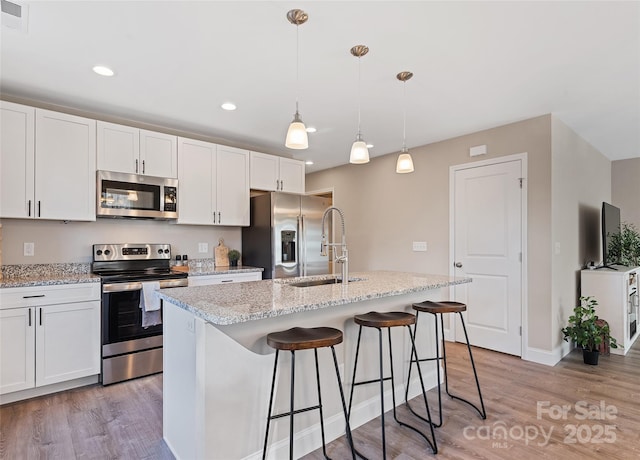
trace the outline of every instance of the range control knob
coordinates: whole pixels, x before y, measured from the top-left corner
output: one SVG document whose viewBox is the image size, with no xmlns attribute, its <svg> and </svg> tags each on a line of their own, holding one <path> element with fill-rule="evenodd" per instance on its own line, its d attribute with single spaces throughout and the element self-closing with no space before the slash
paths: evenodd
<svg viewBox="0 0 640 460">
<path fill-rule="evenodd" d="M 170 250 L 169 249 L 165 249 L 164 252 L 165 254 L 169 254 L 170 252 Z"/>
<path fill-rule="evenodd" d="M 107 248 L 104 252 L 104 254 L 108 256 L 109 255 L 111 254 L 111 251 L 108 249 Z"/>
<path fill-rule="evenodd" d="M 161 255 L 162 253 L 163 255 L 163 250 L 162 249 L 158 249 L 157 253 Z"/>
<path fill-rule="evenodd" d="M 100 256 L 103 253 L 102 250 L 98 249 L 96 252 L 96 255 Z"/>
</svg>

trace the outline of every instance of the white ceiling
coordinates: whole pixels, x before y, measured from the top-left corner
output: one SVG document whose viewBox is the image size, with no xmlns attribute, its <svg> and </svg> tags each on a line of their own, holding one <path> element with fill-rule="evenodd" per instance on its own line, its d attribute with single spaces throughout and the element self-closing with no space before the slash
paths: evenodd
<svg viewBox="0 0 640 460">
<path fill-rule="evenodd" d="M 415 75 L 406 85 L 407 141 L 409 148 L 552 112 L 611 160 L 640 157 L 640 2 L 523 2 L 339 1 L 258 2 L 184 1 L 117 2 L 113 1 L 19 2 L 28 5 L 28 31 L 2 27 L 0 81 L 3 94 L 215 137 L 256 150 L 315 161 L 306 171 L 315 171 L 346 163 L 357 129 L 358 60 L 348 52 L 355 44 L 366 44 L 371 52 L 361 59 L 362 133 L 365 140 L 373 144 L 372 157 L 399 151 L 402 145 L 403 86 L 394 76 L 407 69 Z M 295 111 L 296 75 L 295 57 L 296 29 L 286 19 L 288 9 L 303 8 L 310 18 L 300 29 L 300 113 L 306 124 L 319 130 L 309 136 L 309 150 L 294 151 L 284 148 L 284 136 Z M 90 70 L 95 63 L 111 66 L 117 73 L 113 78 L 99 77 Z M 221 111 L 220 104 L 232 100 L 239 108 L 233 112 Z"/>
</svg>

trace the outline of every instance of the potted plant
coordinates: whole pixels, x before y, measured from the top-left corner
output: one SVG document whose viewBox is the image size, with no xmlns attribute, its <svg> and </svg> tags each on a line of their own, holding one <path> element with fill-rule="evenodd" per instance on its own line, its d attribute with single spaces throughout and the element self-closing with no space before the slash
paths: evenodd
<svg viewBox="0 0 640 460">
<path fill-rule="evenodd" d="M 618 263 L 622 265 L 632 267 L 640 265 L 640 234 L 634 225 L 629 223 L 623 222 L 620 228 L 620 232 L 611 235 L 611 241 L 608 256 L 608 262 L 614 263 Z"/>
<path fill-rule="evenodd" d="M 617 348 L 617 344 L 616 339 L 610 336 L 610 329 L 606 322 L 599 319 L 595 311 L 597 301 L 591 297 L 580 297 L 580 303 L 573 309 L 573 315 L 569 317 L 569 325 L 561 330 L 564 336 L 564 340 L 568 342 L 573 341 L 578 346 L 583 349 L 583 357 L 585 364 L 597 365 L 600 345 L 604 343 L 609 345 L 612 348 Z"/>
<path fill-rule="evenodd" d="M 229 263 L 230 261 L 230 266 L 236 266 L 238 265 L 238 261 L 240 258 L 240 253 L 238 250 L 232 249 L 228 252 Z"/>
</svg>

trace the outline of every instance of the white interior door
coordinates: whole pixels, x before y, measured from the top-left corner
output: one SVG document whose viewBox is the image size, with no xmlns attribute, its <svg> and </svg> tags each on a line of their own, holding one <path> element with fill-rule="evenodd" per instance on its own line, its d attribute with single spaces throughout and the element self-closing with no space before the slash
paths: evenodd
<svg viewBox="0 0 640 460">
<path fill-rule="evenodd" d="M 523 159 L 476 165 L 472 164 L 452 168 L 452 205 L 453 262 L 455 276 L 469 276 L 474 280 L 455 289 L 455 299 L 467 305 L 466 323 L 470 341 L 473 345 L 515 355 L 521 356 L 522 296 L 522 193 Z M 465 340 L 460 321 L 456 321 L 455 338 L 459 341 Z"/>
</svg>

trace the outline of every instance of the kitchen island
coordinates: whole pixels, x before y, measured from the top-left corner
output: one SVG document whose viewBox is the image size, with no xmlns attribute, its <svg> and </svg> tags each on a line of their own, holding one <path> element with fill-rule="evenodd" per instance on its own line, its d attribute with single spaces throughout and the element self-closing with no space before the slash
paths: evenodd
<svg viewBox="0 0 640 460">
<path fill-rule="evenodd" d="M 350 390 L 357 328 L 352 319 L 354 315 L 374 311 L 411 311 L 411 303 L 428 300 L 450 299 L 449 287 L 470 282 L 469 278 L 399 272 L 377 271 L 351 274 L 351 283 L 298 287 L 297 283 L 326 277 L 269 280 L 241 283 L 162 290 L 164 324 L 163 436 L 177 459 L 238 459 L 261 458 L 274 352 L 265 342 L 268 333 L 295 327 L 334 327 L 344 331 L 344 342 L 336 348 L 347 396 Z M 330 354 L 321 349 L 319 353 L 327 442 L 344 434 L 344 422 Z M 312 411 L 295 415 L 295 455 L 300 456 L 321 446 L 318 412 Z M 296 404 L 300 407 L 317 403 L 313 365 L 313 353 L 296 353 Z M 379 388 L 375 385 L 357 388 L 350 419 L 354 428 L 379 415 Z M 404 400 L 404 382 L 409 355 L 409 339 L 404 331 L 394 331 L 394 367 L 397 377 L 395 388 L 397 403 Z M 377 334 L 365 330 L 362 343 L 358 379 L 375 377 L 378 372 Z M 278 386 L 274 403 L 274 413 L 285 412 L 288 405 L 289 354 L 281 354 Z M 288 421 L 273 423 L 270 438 L 270 458 L 288 458 Z M 434 353 L 432 317 L 422 314 L 419 327 L 423 330 L 416 343 L 422 357 Z M 435 385 L 435 364 L 430 364 L 423 367 L 428 386 Z M 411 382 L 410 396 L 418 395 L 418 384 Z M 391 389 L 387 387 L 385 407 L 390 407 Z"/>
</svg>

